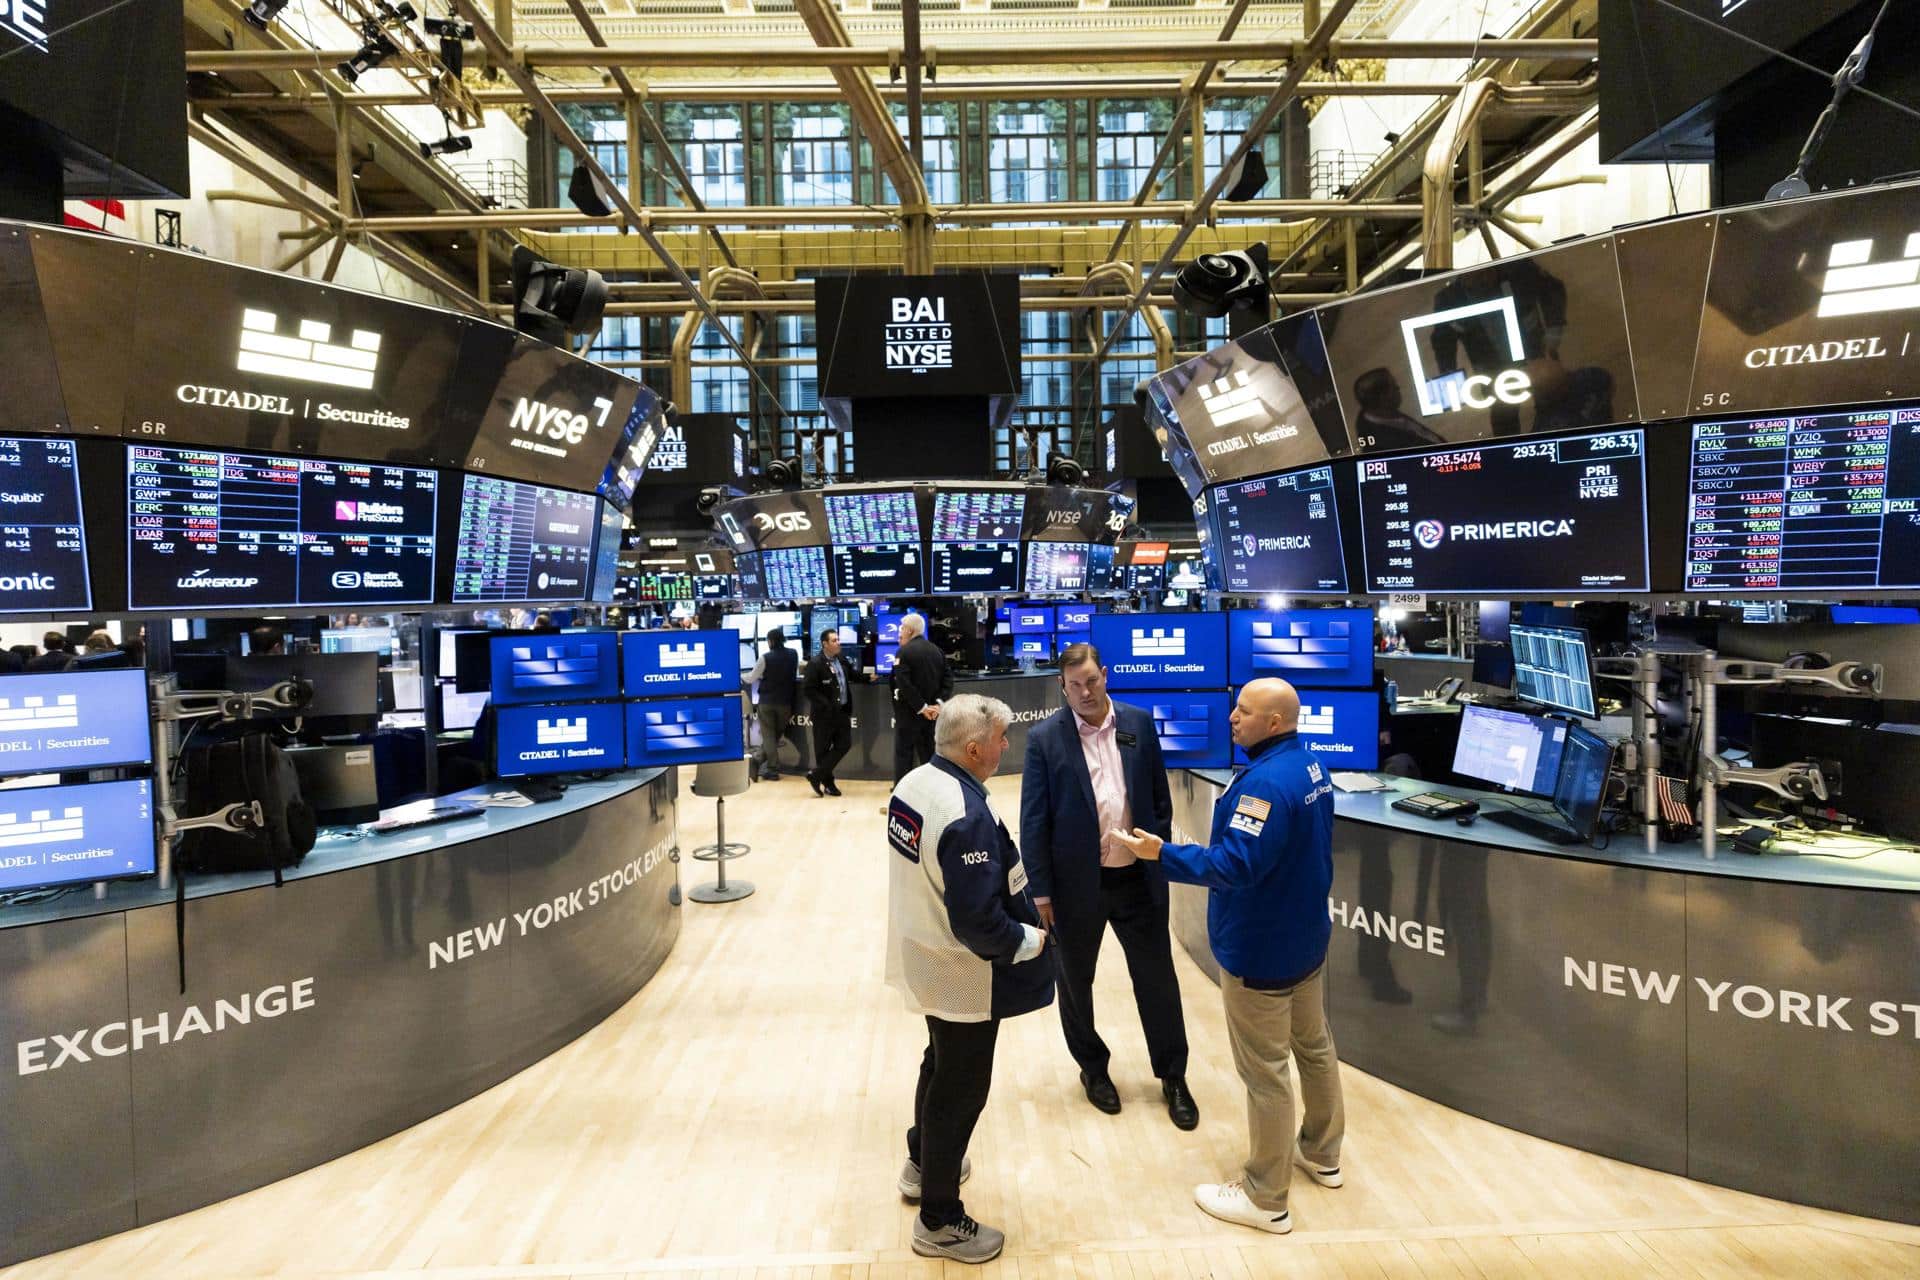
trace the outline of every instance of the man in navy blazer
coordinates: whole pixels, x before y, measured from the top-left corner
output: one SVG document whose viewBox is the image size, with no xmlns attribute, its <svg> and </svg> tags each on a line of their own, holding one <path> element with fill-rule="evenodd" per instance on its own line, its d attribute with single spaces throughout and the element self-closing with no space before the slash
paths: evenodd
<svg viewBox="0 0 1920 1280">
<path fill-rule="evenodd" d="M 1064 1033 L 1090 1103 L 1110 1115 L 1122 1108 L 1109 1072 L 1110 1051 L 1094 1027 L 1093 982 L 1106 927 L 1111 924 L 1126 957 L 1152 1065 L 1174 1125 L 1190 1131 L 1198 1124 L 1198 1110 L 1184 1079 L 1189 1051 L 1172 955 L 1166 874 L 1157 863 L 1139 860 L 1113 837 L 1138 826 L 1167 838 L 1173 820 L 1170 788 L 1152 716 L 1143 708 L 1117 703 L 1107 693 L 1105 669 L 1094 646 L 1075 643 L 1060 654 L 1061 684 L 1066 706 L 1030 731 L 1022 785 L 1020 842 L 1036 907 L 1057 944 L 1060 968 L 1059 1003 Z"/>
</svg>

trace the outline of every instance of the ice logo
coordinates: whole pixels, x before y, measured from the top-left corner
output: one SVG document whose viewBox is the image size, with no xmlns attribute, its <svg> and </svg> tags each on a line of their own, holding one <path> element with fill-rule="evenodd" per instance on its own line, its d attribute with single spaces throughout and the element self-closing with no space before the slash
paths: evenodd
<svg viewBox="0 0 1920 1280">
<path fill-rule="evenodd" d="M 1437 548 L 1444 539 L 1445 527 L 1441 521 L 1428 519 L 1417 522 L 1413 530 L 1414 536 L 1422 548 L 1429 550 Z"/>
</svg>

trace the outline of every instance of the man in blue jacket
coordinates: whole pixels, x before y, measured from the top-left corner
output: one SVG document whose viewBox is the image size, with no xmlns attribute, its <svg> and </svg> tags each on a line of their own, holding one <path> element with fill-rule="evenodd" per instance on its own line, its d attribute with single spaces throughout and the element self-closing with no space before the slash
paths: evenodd
<svg viewBox="0 0 1920 1280">
<path fill-rule="evenodd" d="M 1154 1075 L 1159 1078 L 1172 1123 L 1186 1131 L 1198 1126 L 1199 1111 L 1185 1080 L 1188 1052 L 1179 988 L 1172 957 L 1167 884 L 1159 865 L 1138 859 L 1114 839 L 1137 824 L 1164 839 L 1171 836 L 1172 801 L 1159 741 L 1150 711 L 1116 702 L 1107 692 L 1105 670 L 1095 646 L 1075 643 L 1064 650 L 1059 661 L 1065 706 L 1029 734 L 1022 786 L 1021 840 L 1040 917 L 1059 945 L 1061 1022 L 1068 1047 L 1079 1066 L 1082 1086 L 1091 1105 L 1111 1115 L 1121 1111 L 1121 1100 L 1109 1073 L 1110 1051 L 1095 1027 L 1093 993 L 1097 961 L 1109 923 L 1123 948 Z"/>
<path fill-rule="evenodd" d="M 1241 1179 L 1195 1187 L 1195 1203 L 1215 1217 L 1274 1233 L 1291 1231 L 1287 1189 L 1294 1164 L 1321 1186 L 1340 1187 L 1339 1152 L 1344 1132 L 1344 1108 L 1336 1054 L 1324 1007 L 1324 966 L 1331 929 L 1328 911 L 1334 807 L 1327 771 L 1298 738 L 1299 698 L 1293 687 L 1279 679 L 1260 679 L 1243 687 L 1231 716 L 1232 738 L 1252 759 L 1215 807 L 1209 845 L 1163 843 L 1156 834 L 1136 829 L 1122 841 L 1140 858 L 1159 859 L 1169 880 L 1209 887 L 1209 945 L 1222 970 L 1221 987 L 1236 1067 L 1247 1090 L 1251 1149 Z M 1296 1062 L 1305 1107 L 1296 1141 L 1288 1057 Z"/>
</svg>

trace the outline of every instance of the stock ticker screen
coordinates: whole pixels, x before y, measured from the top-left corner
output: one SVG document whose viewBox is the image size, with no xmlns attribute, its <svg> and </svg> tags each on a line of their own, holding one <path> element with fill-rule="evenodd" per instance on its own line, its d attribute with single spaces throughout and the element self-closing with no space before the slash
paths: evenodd
<svg viewBox="0 0 1920 1280">
<path fill-rule="evenodd" d="M 1703 422 L 1693 426 L 1689 473 L 1686 580 L 1688 591 L 1920 587 L 1920 406 L 1847 412 Z"/>
<path fill-rule="evenodd" d="M 1089 544 L 1078 543 L 1032 542 L 1027 545 L 1026 591 L 1034 593 L 1072 593 L 1088 590 Z"/>
<path fill-rule="evenodd" d="M 943 490 L 935 493 L 932 538 L 934 542 L 995 542 L 1016 541 L 1020 538 L 1024 520 L 1026 496 L 1023 491 L 963 490 Z"/>
<path fill-rule="evenodd" d="M 1212 502 L 1226 587 L 1229 592 L 1347 593 L 1348 586 L 1331 467 L 1319 467 L 1284 475 L 1215 487 Z"/>
<path fill-rule="evenodd" d="M 825 502 L 832 546 L 835 594 L 850 596 L 914 595 L 926 591 L 916 494 L 910 489 L 827 495 Z"/>
<path fill-rule="evenodd" d="M 0 613 L 89 609 L 92 604 L 85 549 L 75 448 L 71 440 L 0 437 L 0 551 Z"/>
<path fill-rule="evenodd" d="M 1649 588 L 1643 432 L 1638 429 L 1580 436 L 1476 445 L 1359 461 L 1359 492 L 1367 591 L 1473 592 L 1586 590 L 1643 592 Z"/>
<path fill-rule="evenodd" d="M 135 609 L 196 609 L 242 606 L 429 603 L 433 598 L 438 474 L 431 469 L 135 444 L 127 452 L 130 606 Z"/>
<path fill-rule="evenodd" d="M 800 547 L 768 550 L 758 553 L 765 598 L 776 601 L 787 600 L 827 599 L 832 596 L 825 549 L 820 547 Z"/>
<path fill-rule="evenodd" d="M 598 519 L 596 497 L 529 483 L 469 474 L 465 479 L 457 544 L 452 601 L 458 604 L 529 600 L 580 601 L 586 598 Z"/>
</svg>

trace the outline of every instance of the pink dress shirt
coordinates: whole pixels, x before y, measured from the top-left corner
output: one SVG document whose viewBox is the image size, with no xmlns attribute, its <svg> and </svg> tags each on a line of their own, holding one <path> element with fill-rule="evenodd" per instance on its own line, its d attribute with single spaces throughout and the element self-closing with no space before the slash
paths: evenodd
<svg viewBox="0 0 1920 1280">
<path fill-rule="evenodd" d="M 1124 768 L 1117 741 L 1117 713 L 1110 700 L 1109 712 L 1099 725 L 1090 725 L 1076 714 L 1075 721 L 1086 764 L 1090 774 L 1101 834 L 1100 862 L 1103 867 L 1123 867 L 1136 862 L 1135 856 L 1112 837 L 1115 830 L 1131 831 L 1132 825 Z"/>
</svg>

